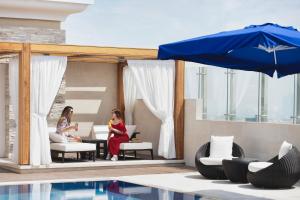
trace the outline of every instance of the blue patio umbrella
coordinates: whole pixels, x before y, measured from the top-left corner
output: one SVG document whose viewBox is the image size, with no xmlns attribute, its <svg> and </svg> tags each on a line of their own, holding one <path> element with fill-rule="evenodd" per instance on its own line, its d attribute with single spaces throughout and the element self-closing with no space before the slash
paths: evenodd
<svg viewBox="0 0 300 200">
<path fill-rule="evenodd" d="M 291 74 L 300 73 L 300 32 L 296 29 L 292 27 L 285 27 L 275 24 L 267 23 L 262 25 L 252 25 L 239 30 L 222 32 L 215 34 L 194 38 L 177 42 L 161 45 L 159 46 L 158 59 L 172 59 L 188 61 L 227 68 L 261 72 L 272 76 L 276 70 L 279 78 Z"/>
</svg>

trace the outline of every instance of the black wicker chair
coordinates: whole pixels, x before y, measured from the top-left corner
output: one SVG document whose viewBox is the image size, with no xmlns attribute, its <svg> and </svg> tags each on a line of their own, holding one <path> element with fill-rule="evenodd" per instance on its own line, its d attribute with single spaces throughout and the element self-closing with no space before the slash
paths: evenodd
<svg viewBox="0 0 300 200">
<path fill-rule="evenodd" d="M 296 147 L 293 147 L 287 154 L 280 159 L 279 160 L 277 156 L 268 161 L 274 163 L 267 168 L 254 172 L 248 172 L 247 177 L 248 181 L 253 185 L 257 187 L 270 188 L 289 188 L 293 186 L 300 178 L 300 153 Z"/>
<path fill-rule="evenodd" d="M 204 165 L 204 164 L 200 162 L 200 158 L 205 157 L 209 157 L 210 149 L 210 142 L 207 143 L 200 147 L 196 154 L 195 159 L 195 164 L 200 174 L 209 179 L 227 179 L 227 178 L 224 172 L 222 165 Z M 235 157 L 244 157 L 244 152 L 242 148 L 238 145 L 235 143 L 233 143 L 232 155 Z"/>
</svg>

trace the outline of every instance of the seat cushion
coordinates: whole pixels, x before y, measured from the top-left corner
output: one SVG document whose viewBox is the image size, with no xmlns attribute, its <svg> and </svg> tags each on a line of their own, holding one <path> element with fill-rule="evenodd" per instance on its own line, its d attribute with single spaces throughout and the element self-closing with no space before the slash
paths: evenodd
<svg viewBox="0 0 300 200">
<path fill-rule="evenodd" d="M 263 169 L 268 167 L 274 163 L 268 162 L 252 162 L 248 165 L 248 169 L 250 172 L 254 172 L 254 173 L 259 171 Z"/>
<path fill-rule="evenodd" d="M 121 143 L 120 145 L 120 149 L 123 150 L 135 150 L 152 149 L 152 143 L 150 142 L 144 142 L 136 143 L 130 142 L 132 143 Z"/>
<path fill-rule="evenodd" d="M 225 159 L 231 160 L 233 158 L 238 158 L 236 157 L 221 158 L 207 157 L 203 157 L 199 159 L 202 164 L 207 165 L 220 165 L 220 166 L 222 165 L 222 161 Z"/>
<path fill-rule="evenodd" d="M 279 151 L 278 158 L 279 159 L 280 159 L 288 153 L 292 148 L 292 144 L 288 143 L 289 142 L 284 141 L 281 146 Z"/>
<path fill-rule="evenodd" d="M 68 141 L 66 137 L 57 133 L 53 132 L 50 132 L 49 135 L 50 141 L 56 143 L 67 143 Z"/>
<path fill-rule="evenodd" d="M 108 137 L 109 132 L 108 125 L 94 125 L 93 128 L 93 139 L 99 139 L 106 140 Z"/>
<path fill-rule="evenodd" d="M 127 133 L 129 137 L 130 139 L 131 137 L 135 131 L 136 129 L 136 125 L 126 125 Z"/>
<path fill-rule="evenodd" d="M 50 145 L 50 149 L 53 150 L 61 151 L 66 152 L 74 152 L 95 151 L 96 149 L 96 144 L 88 143 L 70 142 L 68 143 L 51 143 Z"/>
<path fill-rule="evenodd" d="M 232 153 L 233 141 L 234 137 L 232 136 L 211 136 L 210 147 L 210 157 L 217 158 L 221 158 L 232 157 Z"/>
</svg>

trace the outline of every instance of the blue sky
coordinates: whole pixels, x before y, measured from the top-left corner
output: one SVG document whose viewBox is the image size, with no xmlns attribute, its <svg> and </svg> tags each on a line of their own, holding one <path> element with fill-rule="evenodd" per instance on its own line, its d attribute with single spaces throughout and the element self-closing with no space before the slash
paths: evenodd
<svg viewBox="0 0 300 200">
<path fill-rule="evenodd" d="M 90 6 L 88 9 L 81 13 L 72 15 L 64 22 L 62 27 L 66 30 L 67 43 L 72 44 L 79 44 L 105 46 L 134 47 L 156 48 L 161 44 L 222 31 L 241 28 L 251 24 L 260 24 L 268 22 L 277 23 L 283 25 L 291 25 L 300 30 L 300 1 L 298 0 L 231 0 L 95 0 L 95 4 Z"/>
</svg>

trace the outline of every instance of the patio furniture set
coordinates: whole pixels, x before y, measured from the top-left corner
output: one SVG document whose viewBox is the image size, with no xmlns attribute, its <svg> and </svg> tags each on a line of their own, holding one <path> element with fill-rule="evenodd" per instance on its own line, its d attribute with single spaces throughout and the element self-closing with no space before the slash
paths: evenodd
<svg viewBox="0 0 300 200">
<path fill-rule="evenodd" d="M 64 163 L 66 153 L 76 153 L 78 161 L 80 156 L 80 158 L 86 158 L 91 159 L 95 162 L 96 158 L 101 158 L 101 151 L 103 152 L 102 159 L 105 159 L 107 155 L 107 145 L 108 129 L 107 125 L 94 125 L 92 132 L 92 136 L 89 138 L 82 139 L 82 142 L 69 142 L 63 137 L 62 137 L 56 133 L 56 128 L 49 128 L 49 137 L 51 142 L 50 147 L 52 155 L 56 155 L 61 154 L 61 159 Z M 137 159 L 137 151 L 149 151 L 151 155 L 151 159 L 154 160 L 153 153 L 152 142 L 142 142 L 134 140 L 140 132 L 136 132 L 136 125 L 126 125 L 128 132 L 129 138 L 130 138 L 129 142 L 120 144 L 120 153 L 124 161 L 125 160 L 127 152 L 134 152 L 134 158 Z"/>
<path fill-rule="evenodd" d="M 195 158 L 195 163 L 198 170 L 203 176 L 209 179 L 228 179 L 233 182 L 243 183 L 247 183 L 249 182 L 256 187 L 267 188 L 291 188 L 300 178 L 300 153 L 296 147 L 285 141 L 281 145 L 278 155 L 266 162 L 261 162 L 257 159 L 253 158 L 246 158 L 243 150 L 240 146 L 233 142 L 233 136 L 211 136 L 211 141 L 201 146 L 197 152 Z"/>
</svg>

